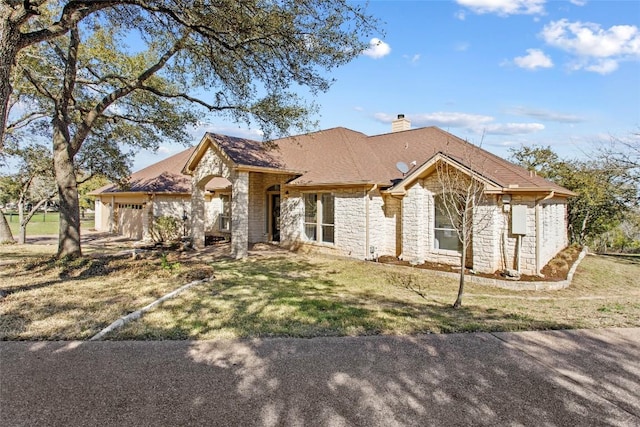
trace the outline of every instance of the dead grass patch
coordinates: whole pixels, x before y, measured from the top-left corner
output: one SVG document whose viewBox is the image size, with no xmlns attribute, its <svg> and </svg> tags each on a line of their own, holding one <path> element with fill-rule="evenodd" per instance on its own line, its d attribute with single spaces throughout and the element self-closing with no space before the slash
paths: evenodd
<svg viewBox="0 0 640 427">
<path fill-rule="evenodd" d="M 300 337 L 528 330 L 640 326 L 640 259 L 587 256 L 578 269 L 571 287 L 557 291 L 512 291 L 468 283 L 461 310 L 451 309 L 457 290 L 457 279 L 437 277 L 427 270 L 265 249 L 254 253 L 248 260 L 237 261 L 200 252 L 168 253 L 164 262 L 158 254 L 140 259 L 123 258 L 112 255 L 89 257 L 67 263 L 55 260 L 45 253 L 21 255 L 4 264 L 0 273 L 0 289 L 7 295 L 0 299 L 0 339 L 87 339 L 118 318 L 138 309 L 188 282 L 215 275 L 216 279 L 193 288 L 145 314 L 142 318 L 111 334 L 106 339 L 211 339 L 249 337 Z M 411 283 L 419 288 L 423 296 L 396 285 L 389 277 L 399 277 L 411 273 Z M 179 265 L 175 268 L 164 268 L 168 264 Z"/>
</svg>

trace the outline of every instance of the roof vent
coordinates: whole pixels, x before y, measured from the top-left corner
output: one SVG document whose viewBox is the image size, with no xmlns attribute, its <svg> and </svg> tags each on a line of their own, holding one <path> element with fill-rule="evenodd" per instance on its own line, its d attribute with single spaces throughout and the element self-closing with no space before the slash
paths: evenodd
<svg viewBox="0 0 640 427">
<path fill-rule="evenodd" d="M 408 130 L 411 128 L 411 122 L 407 119 L 406 119 L 404 114 L 398 114 L 397 119 L 392 122 L 392 132 L 396 132 Z"/>
</svg>

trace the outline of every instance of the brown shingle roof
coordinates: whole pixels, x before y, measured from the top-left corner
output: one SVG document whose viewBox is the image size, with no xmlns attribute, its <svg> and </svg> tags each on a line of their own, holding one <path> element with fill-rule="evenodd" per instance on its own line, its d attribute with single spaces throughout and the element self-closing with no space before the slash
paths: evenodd
<svg viewBox="0 0 640 427">
<path fill-rule="evenodd" d="M 386 181 L 402 177 L 395 167 L 396 162 L 401 161 L 408 164 L 415 160 L 417 168 L 439 152 L 454 159 L 504 188 L 542 188 L 567 193 L 566 189 L 531 173 L 527 170 L 466 141 L 436 127 L 427 127 L 369 137 L 373 152 L 377 154 L 385 169 L 378 174 L 379 178 Z"/>
<path fill-rule="evenodd" d="M 429 127 L 371 136 L 345 128 L 339 127 L 313 133 L 280 139 L 268 144 L 246 139 L 211 133 L 207 133 L 200 144 L 202 153 L 196 155 L 198 146 L 191 148 L 132 174 L 129 189 L 123 190 L 113 185 L 97 190 L 94 194 L 124 191 L 166 193 L 189 193 L 191 189 L 191 178 L 183 173 L 197 164 L 207 145 L 201 145 L 212 141 L 238 166 L 268 168 L 276 170 L 297 171 L 299 176 L 289 183 L 292 185 L 378 184 L 387 188 L 404 177 L 395 165 L 399 162 L 410 164 L 415 161 L 414 170 L 427 162 L 438 153 L 442 153 L 483 176 L 498 187 L 515 190 L 555 191 L 570 196 L 571 192 L 524 169 L 436 127 Z M 225 178 L 215 178 L 207 184 L 207 189 L 226 188 L 231 184 Z"/>
<path fill-rule="evenodd" d="M 439 152 L 443 153 L 475 171 L 502 188 L 520 188 L 552 190 L 565 194 L 572 194 L 568 190 L 531 173 L 525 169 L 507 161 L 436 127 L 427 127 L 413 130 L 370 136 L 344 128 L 335 128 L 310 134 L 282 139 L 274 141 L 276 148 L 272 153 L 286 169 L 305 171 L 302 176 L 289 183 L 295 185 L 319 185 L 366 182 L 389 186 L 404 177 L 395 165 L 399 162 L 410 164 L 415 160 L 417 168 L 426 162 Z"/>
<path fill-rule="evenodd" d="M 380 165 L 376 156 L 373 156 L 366 142 L 367 136 L 362 133 L 340 127 L 274 141 L 274 147 L 270 152 L 289 170 L 304 171 L 303 175 L 289 183 L 295 185 L 312 185 L 368 182 L 372 182 L 371 170 L 379 169 Z"/>
<path fill-rule="evenodd" d="M 95 195 L 109 193 L 131 192 L 140 193 L 183 193 L 187 194 L 191 193 L 191 177 L 182 174 L 182 168 L 196 147 L 192 147 L 181 152 L 133 173 L 129 178 L 128 183 L 125 187 L 121 187 L 115 184 L 109 184 L 91 193 Z M 206 189 L 211 190 L 225 188 L 232 184 L 224 178 L 214 178 L 207 184 Z"/>
<path fill-rule="evenodd" d="M 280 168 L 284 165 L 268 151 L 263 143 L 252 140 L 224 135 L 208 133 L 205 135 L 210 137 L 229 157 L 236 165 L 273 168 Z M 182 166 L 186 163 L 187 157 Z"/>
</svg>

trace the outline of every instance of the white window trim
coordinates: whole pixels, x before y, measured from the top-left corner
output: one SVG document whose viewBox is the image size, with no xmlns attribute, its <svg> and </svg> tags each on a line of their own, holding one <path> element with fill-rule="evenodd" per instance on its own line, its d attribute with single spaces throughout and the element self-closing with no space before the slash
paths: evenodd
<svg viewBox="0 0 640 427">
<path fill-rule="evenodd" d="M 220 232 L 231 232 L 231 196 L 228 194 L 222 194 L 218 197 L 220 197 L 221 203 L 221 209 L 218 220 L 218 226 Z M 226 214 L 224 209 L 225 203 L 223 198 L 227 198 L 228 209 Z M 227 227 L 223 227 L 223 223 L 226 218 Z"/>
<path fill-rule="evenodd" d="M 439 194 L 433 196 L 433 218 L 432 222 L 433 238 L 432 249 L 435 253 L 445 255 L 457 255 L 461 254 L 462 248 L 458 249 L 448 249 L 444 248 L 436 247 L 438 240 L 436 237 L 436 231 L 449 231 L 453 233 L 460 246 L 462 246 L 457 233 L 458 233 L 457 229 L 450 223 L 450 228 L 436 227 L 437 207 L 436 207 L 438 198 L 442 198 L 443 196 Z"/>
<path fill-rule="evenodd" d="M 304 210 L 305 209 L 303 217 L 303 235 L 306 242 L 308 242 L 319 245 L 334 246 L 336 238 L 335 233 L 335 197 L 333 193 L 329 192 L 306 192 L 302 194 Z M 323 195 L 330 195 L 334 201 L 334 220 L 333 224 L 326 223 L 322 222 L 323 218 L 322 211 L 323 213 L 322 198 Z M 306 197 L 309 195 L 316 195 L 316 208 L 315 223 L 308 222 L 306 216 Z M 329 226 L 333 227 L 334 233 L 333 238 L 333 242 L 324 241 L 323 230 L 324 226 Z M 316 240 L 311 239 L 307 236 L 306 229 L 307 225 L 315 225 L 316 233 Z"/>
</svg>

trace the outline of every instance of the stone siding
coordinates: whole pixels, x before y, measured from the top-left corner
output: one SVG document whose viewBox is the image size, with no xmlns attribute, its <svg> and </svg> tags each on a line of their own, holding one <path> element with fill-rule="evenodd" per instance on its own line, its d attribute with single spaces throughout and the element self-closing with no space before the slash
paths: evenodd
<svg viewBox="0 0 640 427">
<path fill-rule="evenodd" d="M 291 176 L 282 174 L 274 174 L 250 173 L 249 186 L 249 243 L 266 242 L 269 238 L 269 201 L 267 193 L 267 189 L 275 185 L 280 185 L 281 207 L 281 221 L 282 223 L 282 205 L 284 201 L 282 187 Z M 281 223 L 281 232 L 283 227 Z"/>
<path fill-rule="evenodd" d="M 568 225 L 568 213 L 566 200 L 555 198 L 556 199 L 545 200 L 540 203 L 539 210 L 539 222 L 541 229 L 541 240 L 543 244 L 540 249 L 540 260 L 541 266 L 546 265 L 555 255 L 569 244 L 567 231 Z"/>
<path fill-rule="evenodd" d="M 418 264 L 424 263 L 426 257 L 427 245 L 430 239 L 429 234 L 428 220 L 431 216 L 429 212 L 430 208 L 428 201 L 430 196 L 424 186 L 421 180 L 408 189 L 406 196 L 402 199 L 402 221 L 403 225 L 402 240 L 402 250 L 401 259 Z"/>
<path fill-rule="evenodd" d="M 471 263 L 474 270 L 485 273 L 492 273 L 501 268 L 500 243 L 500 233 L 502 221 L 502 213 L 496 201 L 496 196 L 486 196 L 485 200 L 476 207 L 474 211 L 473 232 L 471 241 L 473 258 Z"/>
<path fill-rule="evenodd" d="M 334 198 L 334 229 L 335 243 L 331 243 L 307 241 L 304 234 L 304 193 L 297 190 L 289 190 L 289 195 L 282 200 L 281 211 L 281 232 L 283 243 L 288 246 L 297 246 L 304 245 L 308 247 L 321 248 L 323 252 L 363 259 L 369 257 L 368 248 L 366 248 L 366 210 L 365 191 L 356 189 L 342 189 L 332 191 Z M 308 191 L 312 193 L 320 194 L 324 191 Z"/>
<path fill-rule="evenodd" d="M 489 273 L 506 269 L 518 269 L 518 237 L 512 233 L 511 226 L 512 206 L 526 206 L 526 234 L 521 237 L 520 263 L 520 273 L 534 275 L 554 256 L 567 245 L 566 226 L 566 202 L 559 198 L 540 202 L 540 196 L 513 196 L 510 205 L 504 207 L 498 196 L 489 195 L 475 210 L 473 234 L 469 255 L 473 258 L 466 264 L 478 272 Z M 433 236 L 434 196 L 440 189 L 435 175 L 415 182 L 402 200 L 402 259 L 413 263 L 434 262 L 456 265 L 460 263 L 460 254 L 452 251 L 435 249 Z"/>
<path fill-rule="evenodd" d="M 205 233 L 209 235 L 220 234 L 220 221 L 219 217 L 222 212 L 222 201 L 219 194 L 217 192 L 205 205 Z"/>
<path fill-rule="evenodd" d="M 347 256 L 362 259 L 369 257 L 368 248 L 365 248 L 366 242 L 366 209 L 365 194 L 364 190 L 342 190 L 334 193 L 335 199 L 335 246 L 339 249 Z"/>
<path fill-rule="evenodd" d="M 396 228 L 399 222 L 398 217 L 400 214 L 400 200 L 390 197 L 383 198 L 378 191 L 366 195 L 369 199 L 369 246 L 373 247 L 375 253 L 371 254 L 370 248 L 367 248 L 368 253 L 366 258 L 369 258 L 386 255 L 396 256 Z"/>
<path fill-rule="evenodd" d="M 289 190 L 281 200 L 281 243 L 286 246 L 294 247 L 300 244 L 304 241 L 304 202 L 302 198 L 302 194 L 298 191 L 294 190 Z"/>
</svg>

